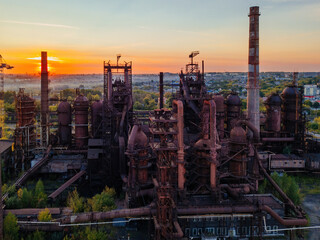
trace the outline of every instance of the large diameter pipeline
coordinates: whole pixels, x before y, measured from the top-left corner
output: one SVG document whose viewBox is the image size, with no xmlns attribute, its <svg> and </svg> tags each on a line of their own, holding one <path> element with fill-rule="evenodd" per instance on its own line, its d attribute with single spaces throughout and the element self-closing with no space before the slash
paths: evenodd
<svg viewBox="0 0 320 240">
<path fill-rule="evenodd" d="M 216 105 L 214 100 L 209 100 L 211 101 L 204 101 L 205 106 L 206 105 L 209 105 L 210 113 L 209 121 L 210 121 L 209 125 L 210 131 L 210 156 L 211 160 L 210 167 L 210 184 L 212 189 L 216 188 L 216 178 L 217 164 L 216 155 L 217 157 L 216 148 L 216 140 L 217 136 L 216 127 Z"/>
<path fill-rule="evenodd" d="M 252 205 L 236 205 L 232 206 L 217 206 L 199 207 L 177 208 L 177 215 L 192 215 L 215 214 L 230 214 L 249 213 L 253 213 L 261 211 L 265 211 L 278 221 L 281 224 L 285 226 L 304 226 L 308 224 L 307 219 L 303 218 L 284 219 L 280 216 L 274 210 L 269 207 L 265 205 L 258 206 Z M 139 217 L 146 216 L 150 216 L 156 214 L 156 209 L 152 209 L 149 205 L 149 207 L 126 209 L 114 210 L 107 212 L 96 212 L 82 213 L 65 217 L 66 218 L 61 219 L 61 223 L 67 224 L 68 223 L 80 223 L 98 221 L 106 219 L 121 218 Z M 178 232 L 180 230 L 175 226 Z"/>
<path fill-rule="evenodd" d="M 183 105 L 182 101 L 178 100 L 174 100 L 173 103 L 172 103 L 177 112 L 177 120 L 178 136 L 177 134 L 178 142 L 178 186 L 179 190 L 183 190 L 184 189 L 185 181 L 185 175 L 186 169 L 185 171 L 184 152 L 183 132 L 184 126 Z"/>
</svg>

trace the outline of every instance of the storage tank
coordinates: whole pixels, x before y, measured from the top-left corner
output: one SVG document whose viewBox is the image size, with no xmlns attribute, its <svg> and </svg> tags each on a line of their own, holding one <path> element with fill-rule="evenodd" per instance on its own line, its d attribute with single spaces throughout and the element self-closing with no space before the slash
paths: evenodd
<svg viewBox="0 0 320 240">
<path fill-rule="evenodd" d="M 71 144 L 72 136 L 71 128 L 72 118 L 72 112 L 71 105 L 65 100 L 63 100 L 58 106 L 57 110 L 58 114 L 58 123 L 59 127 L 58 132 L 59 140 L 60 144 L 65 145 L 69 145 Z"/>
<path fill-rule="evenodd" d="M 230 135 L 230 152 L 231 156 L 237 154 L 230 162 L 229 166 L 229 170 L 232 175 L 239 176 L 246 176 L 247 172 L 247 157 L 245 151 L 243 151 L 240 153 L 238 152 L 245 148 L 247 144 L 246 137 L 246 133 L 244 129 L 240 126 L 236 126 L 231 130 Z"/>
<path fill-rule="evenodd" d="M 282 100 L 279 94 L 275 93 L 273 93 L 268 97 L 264 103 L 266 107 L 266 113 L 267 113 L 265 126 L 265 130 L 268 131 L 279 132 L 281 129 L 281 108 Z"/>
<path fill-rule="evenodd" d="M 298 89 L 295 85 L 291 85 L 291 86 L 286 87 L 281 94 L 282 102 L 282 116 L 283 130 L 290 133 L 296 134 L 298 129 L 298 121 L 300 117 L 301 109 L 301 94 Z"/>
<path fill-rule="evenodd" d="M 225 108 L 224 97 L 221 95 L 214 95 L 214 97 L 213 98 L 216 104 L 216 126 L 220 140 L 221 139 L 224 137 L 224 128 L 225 112 Z"/>
<path fill-rule="evenodd" d="M 75 143 L 77 148 L 82 148 L 88 145 L 88 112 L 89 104 L 88 100 L 85 96 L 81 95 L 80 95 L 75 99 L 74 103 L 75 117 Z"/>
<path fill-rule="evenodd" d="M 91 106 L 91 130 L 93 138 L 100 138 L 102 134 L 102 125 L 101 127 L 102 122 L 102 118 L 103 102 L 99 100 L 96 100 Z"/>
<path fill-rule="evenodd" d="M 241 102 L 240 98 L 236 92 L 231 92 L 228 96 L 226 100 L 227 110 L 227 129 L 230 133 L 231 130 L 234 126 L 236 122 L 236 121 L 240 119 L 241 107 Z"/>
</svg>

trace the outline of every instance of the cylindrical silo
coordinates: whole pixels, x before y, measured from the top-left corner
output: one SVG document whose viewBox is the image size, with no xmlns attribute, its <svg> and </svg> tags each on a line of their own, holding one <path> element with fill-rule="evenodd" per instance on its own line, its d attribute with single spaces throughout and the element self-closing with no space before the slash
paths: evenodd
<svg viewBox="0 0 320 240">
<path fill-rule="evenodd" d="M 213 97 L 216 104 L 216 126 L 219 137 L 221 140 L 224 136 L 224 128 L 225 112 L 225 108 L 224 97 L 221 95 L 214 95 L 214 97 Z"/>
<path fill-rule="evenodd" d="M 65 100 L 59 104 L 57 111 L 58 113 L 58 124 L 59 126 L 58 133 L 60 144 L 65 145 L 69 145 L 71 144 L 72 136 L 71 132 L 72 114 L 71 105 Z"/>
<path fill-rule="evenodd" d="M 298 122 L 300 117 L 301 107 L 301 94 L 296 86 L 292 85 L 284 89 L 282 93 L 281 92 L 282 104 L 282 116 L 283 130 L 290 133 L 296 134 L 298 129 Z"/>
<path fill-rule="evenodd" d="M 238 152 L 242 150 L 242 149 L 246 147 L 247 143 L 246 138 L 246 133 L 244 129 L 240 126 L 236 126 L 231 130 L 230 135 L 230 151 L 231 155 L 235 155 L 231 161 L 230 162 L 229 167 L 229 171 L 232 175 L 237 176 L 246 176 L 247 172 L 247 157 L 245 151 L 243 151 L 240 153 Z"/>
<path fill-rule="evenodd" d="M 241 107 L 241 102 L 240 98 L 236 92 L 233 92 L 229 94 L 226 100 L 227 110 L 227 130 L 230 132 L 233 127 L 234 127 L 236 122 L 240 119 Z"/>
<path fill-rule="evenodd" d="M 281 98 L 278 93 L 274 93 L 270 95 L 265 102 L 267 116 L 266 117 L 265 129 L 266 131 L 279 132 L 281 129 L 281 106 L 282 102 Z"/>
<path fill-rule="evenodd" d="M 102 134 L 102 125 L 101 127 L 102 122 L 102 118 L 103 102 L 99 100 L 96 100 L 91 106 L 91 130 L 93 138 L 100 138 Z"/>
<path fill-rule="evenodd" d="M 88 100 L 85 96 L 81 95 L 80 95 L 75 99 L 74 103 L 75 117 L 75 143 L 77 148 L 82 148 L 88 145 L 88 112 L 89 104 Z"/>
</svg>

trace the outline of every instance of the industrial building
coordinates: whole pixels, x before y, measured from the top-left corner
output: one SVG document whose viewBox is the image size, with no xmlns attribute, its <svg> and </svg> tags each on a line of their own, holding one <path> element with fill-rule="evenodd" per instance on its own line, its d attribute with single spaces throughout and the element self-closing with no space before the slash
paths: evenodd
<svg viewBox="0 0 320 240">
<path fill-rule="evenodd" d="M 50 194 L 49 198 L 53 201 L 73 183 L 79 183 L 79 190 L 84 189 L 87 195 L 92 195 L 100 191 L 107 185 L 115 188 L 118 193 L 125 193 L 126 208 L 105 212 L 93 212 L 74 215 L 58 213 L 60 224 L 92 222 L 117 218 L 134 218 L 141 222 L 147 222 L 152 226 L 148 231 L 150 239 L 250 239 L 267 237 L 271 239 L 285 239 L 284 232 L 279 229 L 308 225 L 303 209 L 292 202 L 269 175 L 269 170 L 298 169 L 310 170 L 311 163 L 301 157 L 313 144 L 308 145 L 305 130 L 305 120 L 302 109 L 303 87 L 297 86 L 295 73 L 291 85 L 284 89 L 281 94 L 274 93 L 265 100 L 266 111 L 264 123 L 260 121 L 259 98 L 259 7 L 250 7 L 249 20 L 249 40 L 247 98 L 247 114 L 241 112 L 241 100 L 236 92 L 232 92 L 227 96 L 209 94 L 206 88 L 203 61 L 201 68 L 193 59 L 200 53 L 196 51 L 189 55 L 190 61 L 180 73 L 179 89 L 172 103 L 172 109 L 164 109 L 163 72 L 159 77 L 159 108 L 149 112 L 138 113 L 133 110 L 132 81 L 133 66 L 131 62 L 121 62 L 118 55 L 116 64 L 109 61 L 104 62 L 103 100 L 91 102 L 79 92 L 73 102 L 69 102 L 65 99 L 59 99 L 56 119 L 49 114 L 49 102 L 58 100 L 49 98 L 49 82 L 46 51 L 41 53 L 41 126 L 36 125 L 35 101 L 21 89 L 17 96 L 17 126 L 15 132 L 13 158 L 5 158 L 6 171 L 13 176 L 24 170 L 24 174 L 14 183 L 17 187 L 23 185 L 28 178 L 35 174 L 54 174 L 67 177 L 66 182 Z M 281 200 L 270 194 L 258 194 L 259 183 L 266 178 L 281 197 Z M 59 231 L 64 228 L 59 225 L 41 224 L 38 229 Z M 292 155 L 280 154 L 286 146 L 291 146 L 294 151 Z M 30 224 L 24 223 L 21 228 L 30 229 Z"/>
</svg>

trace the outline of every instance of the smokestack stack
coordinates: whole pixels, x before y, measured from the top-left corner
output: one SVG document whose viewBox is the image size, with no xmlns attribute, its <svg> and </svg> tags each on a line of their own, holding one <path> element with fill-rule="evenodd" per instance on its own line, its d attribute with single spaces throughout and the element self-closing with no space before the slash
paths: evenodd
<svg viewBox="0 0 320 240">
<path fill-rule="evenodd" d="M 250 8 L 249 21 L 249 45 L 248 68 L 247 92 L 247 115 L 250 121 L 257 129 L 260 134 L 260 126 L 259 103 L 259 87 L 260 89 L 259 82 L 259 18 L 260 14 L 258 5 Z"/>
<path fill-rule="evenodd" d="M 164 98 L 163 100 L 164 95 L 163 86 L 163 72 L 160 72 L 159 79 L 159 108 L 162 109 L 164 104 Z"/>
<path fill-rule="evenodd" d="M 48 104 L 49 106 L 48 99 L 48 95 L 49 91 L 48 87 L 49 83 L 48 76 L 47 52 L 41 52 L 41 132 L 42 146 L 47 146 L 49 134 L 48 133 L 48 125 L 47 127 L 48 121 L 48 113 L 49 109 Z"/>
</svg>

